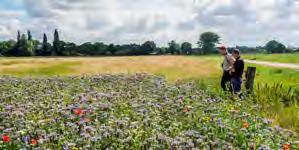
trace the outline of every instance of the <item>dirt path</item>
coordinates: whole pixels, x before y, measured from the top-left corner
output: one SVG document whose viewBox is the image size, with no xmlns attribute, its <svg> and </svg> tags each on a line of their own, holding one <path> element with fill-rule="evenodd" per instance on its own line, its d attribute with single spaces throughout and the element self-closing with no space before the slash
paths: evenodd
<svg viewBox="0 0 299 150">
<path fill-rule="evenodd" d="M 287 68 L 292 69 L 299 70 L 299 64 L 295 64 L 283 63 L 274 62 L 264 61 L 248 60 L 245 60 L 246 63 L 250 63 L 260 65 L 272 67 L 283 68 Z"/>
</svg>

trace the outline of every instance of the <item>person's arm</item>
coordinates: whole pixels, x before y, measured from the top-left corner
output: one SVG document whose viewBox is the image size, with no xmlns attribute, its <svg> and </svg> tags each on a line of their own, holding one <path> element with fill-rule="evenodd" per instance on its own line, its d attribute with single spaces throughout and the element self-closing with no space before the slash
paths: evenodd
<svg viewBox="0 0 299 150">
<path fill-rule="evenodd" d="M 226 58 L 228 63 L 230 67 L 229 68 L 229 73 L 232 74 L 232 72 L 235 72 L 234 63 L 235 65 L 235 58 L 234 60 L 233 56 L 229 55 L 226 55 Z"/>
<path fill-rule="evenodd" d="M 234 60 L 233 56 L 229 55 L 231 56 L 226 56 L 229 58 L 227 58 L 229 65 L 233 67 L 235 62 L 235 58 Z"/>
</svg>

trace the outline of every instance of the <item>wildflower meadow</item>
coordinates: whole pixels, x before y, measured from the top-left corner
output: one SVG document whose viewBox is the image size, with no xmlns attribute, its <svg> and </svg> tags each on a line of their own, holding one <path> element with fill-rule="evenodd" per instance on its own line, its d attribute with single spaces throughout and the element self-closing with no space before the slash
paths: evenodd
<svg viewBox="0 0 299 150">
<path fill-rule="evenodd" d="M 0 149 L 7 149 L 11 150 L 20 149 L 24 150 L 31 149 L 37 150 L 42 149 L 61 149 L 65 150 L 98 149 L 175 149 L 221 149 L 225 150 L 248 149 L 253 150 L 258 149 L 262 150 L 279 149 L 288 150 L 295 147 L 293 142 L 296 133 L 273 124 L 272 120 L 262 117 L 259 113 L 260 107 L 248 101 L 225 99 L 217 96 L 213 96 L 207 91 L 201 89 L 193 82 L 185 82 L 169 83 L 162 77 L 144 74 L 124 75 L 107 75 L 59 77 L 26 77 L 22 78 L 6 77 L 0 77 Z"/>
</svg>

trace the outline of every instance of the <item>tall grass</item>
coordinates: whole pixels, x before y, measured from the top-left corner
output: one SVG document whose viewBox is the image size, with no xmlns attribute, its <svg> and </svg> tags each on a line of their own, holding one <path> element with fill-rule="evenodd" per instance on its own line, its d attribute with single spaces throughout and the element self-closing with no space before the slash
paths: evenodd
<svg viewBox="0 0 299 150">
<path fill-rule="evenodd" d="M 299 99 L 299 88 L 293 87 L 289 87 L 287 88 L 281 84 L 275 83 L 277 84 L 259 84 L 257 85 L 253 96 L 252 97 L 253 101 L 254 101 L 261 105 L 267 116 L 271 117 L 281 126 L 291 129 L 295 130 L 299 133 L 299 109 L 298 105 Z"/>
<path fill-rule="evenodd" d="M 266 83 L 258 82 L 254 88 L 254 92 L 251 94 L 247 94 L 243 87 L 243 93 L 245 98 L 243 100 L 260 106 L 259 112 L 256 112 L 261 114 L 265 117 L 269 119 L 274 121 L 274 125 L 278 125 L 285 128 L 290 129 L 298 133 L 299 133 L 299 88 L 294 86 L 286 86 L 281 83 Z M 198 80 L 197 82 L 199 87 L 204 90 L 208 92 L 211 96 L 220 97 L 234 101 L 236 99 L 228 92 L 223 92 L 219 85 L 219 81 L 215 80 Z"/>
<path fill-rule="evenodd" d="M 2 69 L 3 73 L 1 74 L 5 75 L 22 76 L 48 76 L 63 75 L 67 75 L 72 74 L 75 70 L 75 66 L 79 65 L 78 63 L 74 62 L 62 62 L 64 63 L 53 64 L 41 66 L 36 67 L 24 68 L 14 69 L 16 68 L 6 68 Z"/>
</svg>

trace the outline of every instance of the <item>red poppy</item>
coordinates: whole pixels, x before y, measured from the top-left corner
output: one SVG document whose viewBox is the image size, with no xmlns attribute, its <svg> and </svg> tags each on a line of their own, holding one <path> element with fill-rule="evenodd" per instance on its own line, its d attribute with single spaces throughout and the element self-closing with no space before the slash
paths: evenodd
<svg viewBox="0 0 299 150">
<path fill-rule="evenodd" d="M 189 112 L 191 110 L 187 107 L 184 107 L 182 111 L 185 113 Z"/>
<path fill-rule="evenodd" d="M 244 121 L 243 124 L 243 126 L 242 127 L 246 129 L 250 127 L 248 126 L 250 126 L 248 122 Z"/>
<path fill-rule="evenodd" d="M 291 150 L 290 145 L 291 144 L 285 143 L 287 144 L 283 144 L 282 149 L 285 150 Z"/>
<path fill-rule="evenodd" d="M 38 143 L 39 142 L 35 139 L 31 139 L 31 144 L 33 145 L 37 145 Z"/>
<path fill-rule="evenodd" d="M 83 113 L 83 109 L 79 108 L 78 108 L 74 110 L 74 114 L 78 116 L 82 115 Z"/>
<path fill-rule="evenodd" d="M 2 135 L 2 138 L 3 142 L 7 142 L 5 143 L 10 142 L 10 138 L 9 135 Z"/>
</svg>

